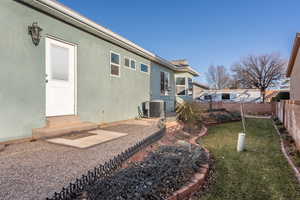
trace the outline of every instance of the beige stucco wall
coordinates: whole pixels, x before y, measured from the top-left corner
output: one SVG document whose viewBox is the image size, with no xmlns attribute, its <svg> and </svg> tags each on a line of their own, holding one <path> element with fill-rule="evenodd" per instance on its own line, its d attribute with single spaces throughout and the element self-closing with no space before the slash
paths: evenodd
<svg viewBox="0 0 300 200">
<path fill-rule="evenodd" d="M 194 99 L 201 96 L 201 95 L 205 89 L 202 88 L 196 85 L 193 85 L 193 99 Z"/>
<path fill-rule="evenodd" d="M 275 112 L 275 108 L 274 108 L 272 103 L 245 103 L 244 102 L 243 107 L 245 114 L 261 115 L 268 114 L 266 115 L 271 115 Z M 228 102 L 213 102 L 212 104 L 212 108 L 215 109 L 225 109 L 230 112 L 240 112 L 240 103 Z M 199 106 L 204 109 L 209 109 L 209 103 L 198 103 Z"/>
<path fill-rule="evenodd" d="M 291 75 L 290 80 L 290 96 L 291 100 L 300 100 L 300 85 L 299 87 L 300 79 L 300 51 L 298 51 L 295 62 Z"/>
<path fill-rule="evenodd" d="M 276 110 L 276 114 L 278 118 L 282 121 L 284 125 L 287 129 L 289 133 L 293 138 L 295 141 L 297 147 L 300 151 L 300 123 L 299 125 L 300 117 L 300 106 L 298 102 L 289 101 L 287 100 L 285 101 L 281 100 L 283 101 L 277 103 Z"/>
<path fill-rule="evenodd" d="M 150 95 L 151 100 L 155 100 L 158 99 L 162 100 L 166 102 L 166 111 L 169 112 L 173 112 L 175 109 L 175 81 L 174 72 L 156 63 L 151 62 L 151 67 L 150 92 L 151 92 Z M 160 73 L 161 71 L 168 72 L 170 77 L 170 88 L 171 88 L 167 95 L 162 95 L 160 91 Z"/>
</svg>

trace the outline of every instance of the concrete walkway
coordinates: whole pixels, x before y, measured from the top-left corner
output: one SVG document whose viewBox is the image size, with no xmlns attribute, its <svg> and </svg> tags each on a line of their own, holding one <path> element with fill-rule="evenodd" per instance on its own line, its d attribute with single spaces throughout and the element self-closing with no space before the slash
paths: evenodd
<svg viewBox="0 0 300 200">
<path fill-rule="evenodd" d="M 87 149 L 79 149 L 53 144 L 43 141 L 30 142 L 12 145 L 7 146 L 4 151 L 0 152 L 0 200 L 33 200 L 44 199 L 61 190 L 62 187 L 84 174 L 88 170 L 112 158 L 134 144 L 138 141 L 150 135 L 159 130 L 155 120 L 131 120 L 103 128 L 104 130 L 128 133 L 128 135 L 121 138 L 104 143 L 98 145 Z"/>
</svg>

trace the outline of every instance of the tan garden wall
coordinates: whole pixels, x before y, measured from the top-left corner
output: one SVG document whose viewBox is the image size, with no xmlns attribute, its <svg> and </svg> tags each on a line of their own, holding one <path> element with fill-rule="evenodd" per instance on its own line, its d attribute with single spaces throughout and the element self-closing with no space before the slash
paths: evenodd
<svg viewBox="0 0 300 200">
<path fill-rule="evenodd" d="M 285 101 L 281 100 L 283 101 L 277 103 L 276 108 L 276 115 L 284 125 L 287 129 L 289 133 L 294 139 L 296 143 L 297 148 L 300 150 L 300 101 L 286 100 Z"/>
<path fill-rule="evenodd" d="M 271 103 L 244 103 L 244 110 L 245 114 L 265 114 L 272 115 L 275 111 L 275 104 Z M 240 103 L 222 102 L 213 102 L 212 108 L 215 109 L 225 109 L 231 112 L 240 112 Z M 209 103 L 199 103 L 200 106 L 205 109 L 209 109 Z"/>
</svg>

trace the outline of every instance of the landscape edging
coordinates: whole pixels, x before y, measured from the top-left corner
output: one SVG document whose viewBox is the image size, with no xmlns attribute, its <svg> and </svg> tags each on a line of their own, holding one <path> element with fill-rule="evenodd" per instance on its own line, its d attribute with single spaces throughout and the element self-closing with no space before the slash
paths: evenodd
<svg viewBox="0 0 300 200">
<path fill-rule="evenodd" d="M 296 177 L 299 183 L 300 183 L 300 173 L 299 171 L 292 160 L 289 158 L 291 157 L 289 157 L 284 144 L 283 141 L 282 137 L 279 130 L 278 129 L 276 125 L 272 119 L 273 125 L 276 131 L 280 138 L 281 148 L 281 150 L 284 156 L 287 160 L 289 164 L 293 170 Z"/>
<path fill-rule="evenodd" d="M 209 164 L 205 164 L 200 167 L 199 172 L 195 173 L 193 177 L 191 179 L 190 183 L 184 186 L 178 190 L 174 192 L 172 196 L 168 197 L 167 200 L 179 200 L 188 199 L 195 193 L 196 193 L 199 188 L 203 186 L 207 177 L 209 173 L 209 168 L 210 168 Z M 205 127 L 203 127 L 199 134 L 189 140 L 190 143 L 195 145 L 200 146 L 196 141 L 200 138 L 208 134 L 208 129 Z M 202 147 L 208 154 L 208 157 L 210 157 L 209 152 L 206 148 Z"/>
<path fill-rule="evenodd" d="M 206 123 L 208 122 L 204 123 L 206 126 L 210 126 L 221 125 L 222 124 L 236 122 L 241 121 L 241 119 L 235 119 L 237 120 L 233 120 L 221 122 L 210 122 Z"/>
</svg>

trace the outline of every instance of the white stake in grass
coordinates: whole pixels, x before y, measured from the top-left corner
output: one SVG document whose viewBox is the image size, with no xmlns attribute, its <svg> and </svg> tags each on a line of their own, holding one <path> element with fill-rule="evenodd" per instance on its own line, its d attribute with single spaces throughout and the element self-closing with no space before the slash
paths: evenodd
<svg viewBox="0 0 300 200">
<path fill-rule="evenodd" d="M 244 151 L 245 147 L 245 142 L 246 132 L 245 119 L 243 105 L 243 100 L 240 105 L 240 109 L 242 121 L 243 131 L 244 131 L 243 133 L 239 133 L 237 145 L 237 151 L 240 152 Z M 249 96 L 249 94 L 247 94 L 247 92 L 244 94 Z"/>
<path fill-rule="evenodd" d="M 237 151 L 240 152 L 244 150 L 245 148 L 245 138 L 246 134 L 244 133 L 239 133 L 237 147 Z"/>
</svg>

